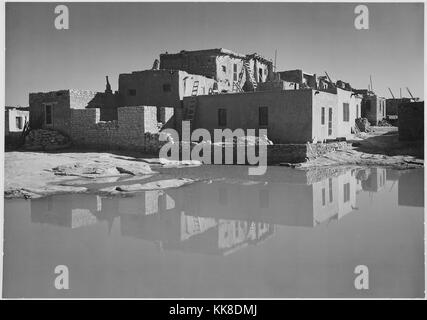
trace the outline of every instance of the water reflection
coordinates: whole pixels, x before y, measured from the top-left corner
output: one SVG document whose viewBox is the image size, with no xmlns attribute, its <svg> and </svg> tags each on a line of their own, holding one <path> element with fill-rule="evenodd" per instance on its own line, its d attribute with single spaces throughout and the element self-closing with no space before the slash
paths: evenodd
<svg viewBox="0 0 427 320">
<path fill-rule="evenodd" d="M 158 179 L 168 179 L 172 176 L 202 177 L 204 181 L 174 189 L 149 191 L 129 197 L 108 197 L 91 194 L 60 195 L 42 199 L 5 201 L 5 239 L 4 294 L 11 297 L 269 297 L 423 297 L 424 285 L 423 198 L 423 170 L 399 171 L 380 168 L 356 169 L 335 168 L 307 172 L 279 167 L 271 167 L 263 177 L 247 177 L 247 167 L 206 166 L 202 168 L 191 168 L 157 175 Z M 70 267 L 72 288 L 68 292 L 56 290 L 53 285 L 54 269 L 59 263 Z M 362 292 L 354 288 L 354 267 L 360 264 L 367 265 L 373 281 L 370 290 Z"/>
<path fill-rule="evenodd" d="M 95 223 L 105 221 L 110 231 L 114 223 L 120 223 L 120 231 L 123 236 L 146 240 L 157 244 L 161 249 L 210 254 L 227 255 L 249 245 L 256 245 L 274 235 L 276 225 L 285 226 L 310 228 L 331 223 L 358 209 L 357 204 L 357 194 L 362 191 L 379 192 L 384 188 L 386 180 L 386 170 L 381 168 L 353 169 L 337 173 L 301 173 L 299 179 L 273 179 L 273 181 L 248 181 L 236 179 L 221 179 L 199 183 L 175 189 L 147 191 L 132 197 L 102 197 L 98 195 L 84 195 L 72 196 L 62 195 L 31 201 L 31 222 L 41 223 L 70 228 L 84 227 Z M 418 176 L 407 173 L 399 177 L 399 203 L 419 203 L 419 197 L 400 196 L 400 181 L 404 181 L 402 188 Z"/>
<path fill-rule="evenodd" d="M 418 172 L 413 170 L 411 170 L 402 173 L 399 177 L 398 184 L 398 202 L 399 206 L 403 206 L 424 207 L 424 176 Z"/>
</svg>

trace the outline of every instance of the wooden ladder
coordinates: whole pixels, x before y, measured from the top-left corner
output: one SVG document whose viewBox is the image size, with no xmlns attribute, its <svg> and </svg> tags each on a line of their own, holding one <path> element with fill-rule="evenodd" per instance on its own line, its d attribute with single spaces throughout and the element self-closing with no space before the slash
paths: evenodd
<svg viewBox="0 0 427 320">
<path fill-rule="evenodd" d="M 257 88 L 257 83 L 253 74 L 253 71 L 248 61 L 245 61 L 244 64 L 244 66 L 246 70 L 250 81 L 254 89 L 254 92 Z"/>
<path fill-rule="evenodd" d="M 186 115 L 186 120 L 193 121 L 194 119 L 197 102 L 197 97 L 199 86 L 199 81 L 194 81 L 192 91 L 190 100 L 187 106 Z"/>
<path fill-rule="evenodd" d="M 193 216 L 193 223 L 195 231 L 199 233 L 200 231 L 201 233 L 200 217 L 198 216 Z"/>
<path fill-rule="evenodd" d="M 239 74 L 238 80 L 233 82 L 233 91 L 239 92 L 243 92 L 243 89 L 241 84 L 244 72 L 245 72 L 246 68 L 247 67 L 242 67 L 242 68 Z"/>
</svg>

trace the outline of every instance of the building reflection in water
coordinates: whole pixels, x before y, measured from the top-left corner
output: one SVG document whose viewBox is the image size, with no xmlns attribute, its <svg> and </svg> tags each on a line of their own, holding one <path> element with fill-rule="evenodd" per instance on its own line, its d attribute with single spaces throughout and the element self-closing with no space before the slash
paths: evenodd
<svg viewBox="0 0 427 320">
<path fill-rule="evenodd" d="M 181 188 L 147 191 L 132 197 L 105 197 L 90 195 L 67 195 L 31 200 L 31 221 L 37 223 L 43 223 L 70 228 L 89 226 L 97 222 L 106 222 L 109 231 L 117 220 L 123 236 L 146 240 L 159 244 L 162 249 L 209 254 L 227 255 L 248 245 L 255 245 L 274 235 L 275 226 L 307 227 L 311 228 L 340 219 L 357 208 L 357 193 L 363 190 L 376 192 L 383 188 L 386 180 L 385 169 L 357 170 L 353 169 L 345 172 L 319 175 L 303 172 L 298 173 L 298 178 L 283 176 L 269 178 L 265 181 L 252 181 L 233 179 L 197 183 Z"/>
<path fill-rule="evenodd" d="M 424 207 L 424 174 L 423 170 L 409 170 L 401 173 L 399 177 L 398 184 L 398 205 L 403 206 Z"/>
</svg>

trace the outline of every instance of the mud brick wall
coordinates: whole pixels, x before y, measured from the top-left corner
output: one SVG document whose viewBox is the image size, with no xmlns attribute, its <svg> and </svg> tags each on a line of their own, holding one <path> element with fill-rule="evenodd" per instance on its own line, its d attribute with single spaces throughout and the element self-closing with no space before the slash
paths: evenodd
<svg viewBox="0 0 427 320">
<path fill-rule="evenodd" d="M 95 108 L 80 110 L 71 110 L 71 139 L 75 145 L 80 146 L 94 147 L 100 149 L 128 149 L 144 151 L 151 150 L 157 150 L 159 146 L 158 137 L 159 130 L 157 124 L 157 108 L 149 106 L 140 106 L 138 107 L 126 107 L 118 108 L 118 120 L 104 122 L 100 120 L 100 108 Z"/>
<path fill-rule="evenodd" d="M 405 141 L 409 141 L 424 140 L 424 102 L 413 102 L 411 103 L 402 104 L 398 106 L 398 120 L 399 140 Z"/>
<path fill-rule="evenodd" d="M 61 91 L 30 93 L 29 96 L 30 122 L 31 128 L 36 129 L 42 128 L 47 129 L 51 128 L 59 131 L 63 133 L 69 134 L 69 130 L 70 94 L 69 90 L 59 90 Z M 52 104 L 53 106 L 52 110 L 53 124 L 47 125 L 45 120 L 45 104 Z"/>
</svg>

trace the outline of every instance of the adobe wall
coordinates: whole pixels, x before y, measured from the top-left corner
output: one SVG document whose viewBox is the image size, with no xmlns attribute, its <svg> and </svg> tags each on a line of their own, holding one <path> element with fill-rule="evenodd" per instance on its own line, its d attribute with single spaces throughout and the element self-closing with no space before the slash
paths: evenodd
<svg viewBox="0 0 427 320">
<path fill-rule="evenodd" d="M 312 90 L 290 90 L 281 92 L 263 92 L 241 93 L 226 94 L 207 96 L 201 96 L 197 97 L 197 104 L 195 116 L 193 123 L 193 129 L 202 128 L 212 131 L 218 127 L 218 109 L 222 108 L 227 110 L 227 123 L 225 128 L 234 130 L 238 128 L 247 129 L 253 129 L 266 128 L 259 126 L 259 107 L 263 106 L 268 107 L 268 137 L 275 143 L 304 143 L 312 139 Z M 184 98 L 184 108 L 188 105 L 189 99 Z"/>
<path fill-rule="evenodd" d="M 401 104 L 398 108 L 398 120 L 399 140 L 407 141 L 424 140 L 424 102 L 410 102 L 412 103 Z"/>
<path fill-rule="evenodd" d="M 30 93 L 29 96 L 30 120 L 30 124 L 33 129 L 41 128 L 46 129 L 51 128 L 67 135 L 70 135 L 70 109 L 83 109 L 93 100 L 96 95 L 96 92 L 84 90 L 76 90 L 72 89 L 70 90 L 63 90 L 48 92 Z M 45 117 L 45 104 L 52 104 L 52 117 L 53 119 L 52 124 L 46 124 Z"/>
<path fill-rule="evenodd" d="M 397 116 L 398 114 L 398 109 L 399 105 L 406 103 L 410 103 L 408 102 L 412 101 L 408 98 L 398 98 L 394 99 L 386 99 L 386 115 L 389 116 Z"/>
<path fill-rule="evenodd" d="M 177 108 L 181 107 L 181 101 L 184 96 L 191 96 L 193 87 L 195 81 L 199 81 L 198 95 L 207 94 L 213 86 L 215 81 L 202 76 L 190 74 L 183 71 L 173 70 L 147 70 L 145 71 L 132 72 L 131 74 L 119 74 L 119 93 L 121 97 L 121 103 L 125 106 L 137 106 L 146 105 L 162 107 L 170 107 Z M 132 89 L 136 91 L 134 96 L 128 91 Z M 171 91 L 166 91 L 164 86 L 168 86 Z"/>
<path fill-rule="evenodd" d="M 157 125 L 157 108 L 149 106 L 140 106 L 136 107 L 126 107 L 118 108 L 118 120 L 110 121 L 106 122 L 100 121 L 100 109 L 95 108 L 79 110 L 75 109 L 71 110 L 71 139 L 75 145 L 81 146 L 101 148 L 109 148 L 128 149 L 146 151 L 156 150 L 157 139 L 152 137 L 160 132 Z"/>
<path fill-rule="evenodd" d="M 6 109 L 5 114 L 5 135 L 12 133 L 18 132 L 18 133 L 22 132 L 26 121 L 28 121 L 29 117 L 29 111 L 17 109 Z M 16 119 L 17 117 L 21 117 L 22 124 L 22 128 L 18 128 L 16 124 Z"/>
<path fill-rule="evenodd" d="M 59 131 L 63 133 L 69 134 L 70 128 L 69 130 L 70 121 L 69 123 L 70 111 L 70 90 L 60 90 L 58 91 L 46 92 L 30 93 L 29 96 L 30 121 L 30 125 L 32 129 L 45 128 L 43 129 L 51 128 Z M 50 126 L 45 123 L 45 117 L 44 104 L 53 103 L 54 105 L 52 109 L 53 118 L 53 122 Z"/>
<path fill-rule="evenodd" d="M 360 111 L 362 99 L 354 95 L 352 96 L 353 92 L 351 91 L 344 90 L 337 88 L 338 106 L 337 111 L 338 115 L 337 119 L 338 123 L 337 130 L 337 137 L 348 137 L 351 133 L 352 128 L 355 126 L 355 120 L 357 116 L 360 117 L 361 113 Z M 344 121 L 344 109 L 343 104 L 348 102 L 349 106 L 349 121 Z"/>
<path fill-rule="evenodd" d="M 327 139 L 334 139 L 337 137 L 338 129 L 338 99 L 336 94 L 320 91 L 308 90 L 312 95 L 312 109 L 310 110 L 312 119 L 312 138 L 317 141 L 321 141 Z M 329 111 L 330 107 L 332 110 L 332 134 L 329 135 L 328 125 L 329 119 Z M 325 121 L 322 126 L 321 118 L 322 108 L 325 108 Z M 302 91 L 300 90 L 294 90 L 297 91 Z M 314 93 L 319 92 L 316 94 Z"/>
<path fill-rule="evenodd" d="M 374 95 L 375 96 L 365 96 L 362 101 L 362 117 L 363 117 L 367 118 L 369 122 L 373 125 L 377 125 L 379 121 L 385 118 L 386 116 L 386 106 L 385 99 Z M 384 110 L 382 109 L 382 105 L 384 105 Z"/>
</svg>

